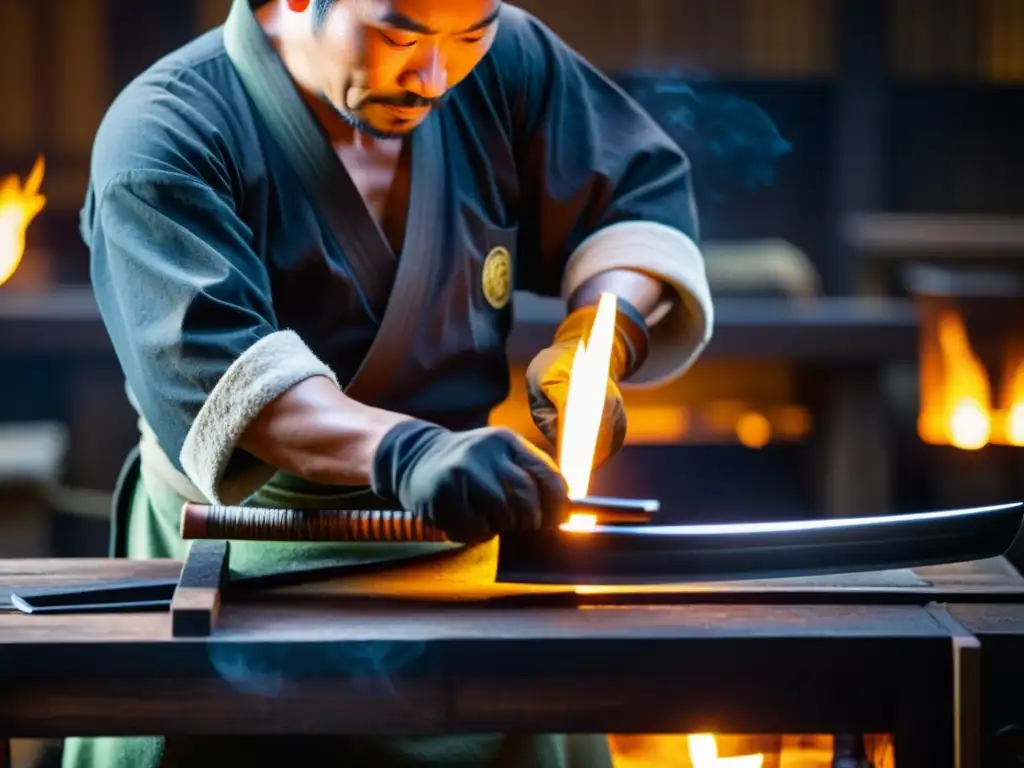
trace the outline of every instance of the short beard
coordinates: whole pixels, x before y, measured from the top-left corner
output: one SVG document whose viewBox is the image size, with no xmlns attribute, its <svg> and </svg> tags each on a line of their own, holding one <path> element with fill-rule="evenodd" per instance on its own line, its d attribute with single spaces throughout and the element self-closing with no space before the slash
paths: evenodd
<svg viewBox="0 0 1024 768">
<path fill-rule="evenodd" d="M 381 140 L 401 140 L 410 134 L 418 125 L 407 131 L 383 131 L 372 126 L 359 118 L 352 112 L 339 106 L 324 93 L 320 93 L 320 97 L 335 113 L 339 117 L 354 129 L 374 139 Z M 431 111 L 439 107 L 447 99 L 448 93 L 432 102 Z"/>
<path fill-rule="evenodd" d="M 391 132 L 379 130 L 347 111 L 339 108 L 332 102 L 328 102 L 334 111 L 340 118 L 357 131 L 373 139 L 389 141 L 400 140 L 406 136 L 409 132 Z"/>
</svg>

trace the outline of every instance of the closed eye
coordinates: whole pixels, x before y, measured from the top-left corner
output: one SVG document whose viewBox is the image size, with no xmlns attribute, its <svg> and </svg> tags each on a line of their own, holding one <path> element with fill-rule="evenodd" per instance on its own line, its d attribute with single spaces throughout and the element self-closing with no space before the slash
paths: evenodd
<svg viewBox="0 0 1024 768">
<path fill-rule="evenodd" d="M 409 48 L 415 45 L 417 41 L 415 40 L 407 42 L 400 42 L 390 37 L 382 31 L 378 30 L 381 37 L 385 42 L 388 45 L 395 48 Z"/>
</svg>

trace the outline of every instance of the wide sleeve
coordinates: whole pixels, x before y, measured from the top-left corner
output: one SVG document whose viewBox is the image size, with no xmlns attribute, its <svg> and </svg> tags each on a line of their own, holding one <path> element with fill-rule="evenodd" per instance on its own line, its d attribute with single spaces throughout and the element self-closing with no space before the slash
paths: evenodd
<svg viewBox="0 0 1024 768">
<path fill-rule="evenodd" d="M 239 217 L 228 189 L 218 189 L 199 175 L 150 167 L 114 175 L 97 195 L 90 217 L 91 276 L 102 317 L 140 413 L 165 453 L 211 502 L 236 503 L 250 495 L 276 471 L 235 446 L 242 432 L 264 406 L 297 383 L 315 375 L 335 377 L 294 332 L 279 328 L 272 301 L 267 268 L 252 248 L 252 233 Z"/>
<path fill-rule="evenodd" d="M 701 252 L 690 165 L 686 155 L 639 105 L 532 16 L 512 9 L 503 18 L 495 53 L 509 105 L 519 178 L 520 253 L 516 263 L 518 288 L 539 294 L 567 298 L 592 276 L 609 270 L 628 268 L 659 278 L 675 296 L 648 318 L 653 340 L 648 361 L 630 380 L 631 386 L 656 384 L 679 376 L 690 366 L 710 340 L 713 327 L 713 308 Z"/>
</svg>

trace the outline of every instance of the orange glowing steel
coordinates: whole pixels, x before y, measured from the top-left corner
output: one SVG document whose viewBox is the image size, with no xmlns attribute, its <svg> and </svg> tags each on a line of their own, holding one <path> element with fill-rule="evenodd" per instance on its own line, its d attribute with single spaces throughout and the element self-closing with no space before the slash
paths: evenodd
<svg viewBox="0 0 1024 768">
<path fill-rule="evenodd" d="M 718 747 L 714 734 L 694 734 L 687 737 L 687 742 L 690 760 L 694 768 L 761 768 L 764 761 L 764 756 L 759 754 L 722 758 L 718 757 Z"/>
<path fill-rule="evenodd" d="M 15 175 L 10 175 L 0 179 L 0 286 L 8 281 L 20 265 L 25 249 L 25 237 L 28 226 L 45 206 L 47 198 L 39 193 L 45 170 L 44 158 L 39 157 L 23 185 Z"/>
<path fill-rule="evenodd" d="M 572 532 L 589 532 L 596 528 L 598 521 L 597 516 L 592 514 L 575 513 L 570 516 L 568 521 L 561 526 L 561 530 Z"/>
<path fill-rule="evenodd" d="M 570 499 L 578 499 L 587 495 L 600 428 L 606 393 L 613 342 L 616 313 L 616 296 L 605 292 L 601 297 L 587 345 L 580 341 L 573 361 L 559 447 L 559 466 L 568 486 Z M 597 519 L 592 515 L 573 515 L 563 527 L 564 530 L 585 531 L 594 528 Z"/>
</svg>

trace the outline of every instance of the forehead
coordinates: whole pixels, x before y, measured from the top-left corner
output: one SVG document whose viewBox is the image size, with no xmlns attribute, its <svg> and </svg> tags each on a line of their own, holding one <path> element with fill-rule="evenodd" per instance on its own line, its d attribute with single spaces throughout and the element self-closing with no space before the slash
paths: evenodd
<svg viewBox="0 0 1024 768">
<path fill-rule="evenodd" d="M 398 19 L 411 21 L 427 29 L 441 31 L 464 29 L 480 22 L 492 16 L 500 6 L 501 0 L 354 0 L 356 6 L 360 8 L 363 18 L 371 22 L 388 23 L 389 19 Z M 342 4 L 348 0 L 341 0 Z"/>
</svg>

